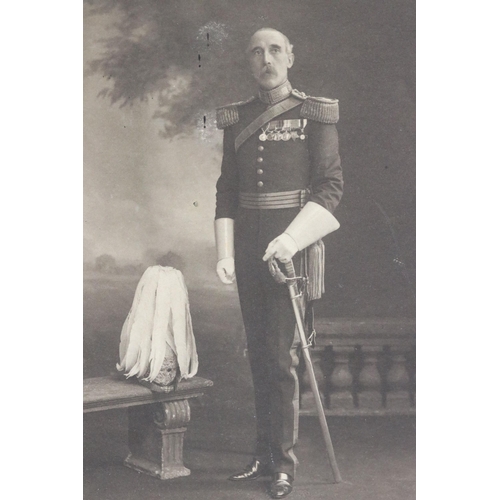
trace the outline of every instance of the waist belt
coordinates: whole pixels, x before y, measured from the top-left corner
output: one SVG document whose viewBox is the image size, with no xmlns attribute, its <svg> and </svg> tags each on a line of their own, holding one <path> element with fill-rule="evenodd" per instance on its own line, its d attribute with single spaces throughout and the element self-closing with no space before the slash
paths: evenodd
<svg viewBox="0 0 500 500">
<path fill-rule="evenodd" d="M 269 193 L 239 193 L 239 207 L 246 209 L 278 209 L 299 207 L 303 207 L 307 200 L 306 201 L 307 190 L 305 189 L 292 191 Z"/>
</svg>

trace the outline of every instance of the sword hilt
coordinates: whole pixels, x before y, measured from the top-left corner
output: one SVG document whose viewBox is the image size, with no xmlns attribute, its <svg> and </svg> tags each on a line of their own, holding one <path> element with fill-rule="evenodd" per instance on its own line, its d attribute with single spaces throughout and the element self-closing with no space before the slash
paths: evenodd
<svg viewBox="0 0 500 500">
<path fill-rule="evenodd" d="M 285 265 L 286 272 L 289 279 L 297 279 L 297 277 L 295 271 L 294 265 L 292 260 L 286 262 Z"/>
<path fill-rule="evenodd" d="M 271 274 L 275 281 L 280 284 L 293 284 L 299 280 L 304 279 L 301 277 L 297 277 L 294 266 L 292 259 L 284 264 L 286 272 L 286 276 L 279 267 L 278 263 L 274 257 L 271 257 L 268 261 L 268 266 Z"/>
<path fill-rule="evenodd" d="M 268 261 L 268 265 L 271 275 L 275 281 L 279 284 L 286 284 L 287 282 L 287 278 L 281 270 L 275 258 L 271 257 Z"/>
</svg>

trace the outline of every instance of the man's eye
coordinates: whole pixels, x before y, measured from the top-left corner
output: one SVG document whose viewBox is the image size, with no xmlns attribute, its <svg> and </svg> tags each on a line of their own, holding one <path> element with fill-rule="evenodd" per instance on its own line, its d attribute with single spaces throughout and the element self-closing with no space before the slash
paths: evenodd
<svg viewBox="0 0 500 500">
<path fill-rule="evenodd" d="M 271 49 L 271 52 L 274 53 L 278 53 L 279 51 L 279 49 L 278 48 L 275 48 Z"/>
<path fill-rule="evenodd" d="M 260 50 L 255 50 L 254 53 L 254 55 L 262 55 L 262 51 Z"/>
</svg>

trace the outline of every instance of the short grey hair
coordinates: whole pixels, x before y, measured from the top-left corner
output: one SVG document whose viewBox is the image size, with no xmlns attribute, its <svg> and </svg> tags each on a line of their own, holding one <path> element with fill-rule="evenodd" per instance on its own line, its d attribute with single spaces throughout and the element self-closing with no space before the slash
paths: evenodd
<svg viewBox="0 0 500 500">
<path fill-rule="evenodd" d="M 252 37 L 256 34 L 262 31 L 273 31 L 280 34 L 284 39 L 285 43 L 285 49 L 287 54 L 292 54 L 293 52 L 293 46 L 290 42 L 287 36 L 278 30 L 273 28 L 265 27 L 259 29 L 254 33 L 253 33 Z"/>
</svg>

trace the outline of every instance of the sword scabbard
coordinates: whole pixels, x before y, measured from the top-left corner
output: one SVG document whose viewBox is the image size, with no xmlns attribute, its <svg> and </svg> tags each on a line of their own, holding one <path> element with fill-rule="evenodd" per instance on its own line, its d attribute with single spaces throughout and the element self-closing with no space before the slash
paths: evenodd
<svg viewBox="0 0 500 500">
<path fill-rule="evenodd" d="M 284 281 L 288 286 L 293 307 L 300 339 L 301 346 L 304 357 L 306 370 L 309 376 L 311 386 L 313 393 L 320 422 L 320 425 L 325 443 L 330 464 L 333 472 L 334 482 L 341 482 L 342 480 L 335 456 L 332 442 L 316 379 L 309 349 L 311 345 L 305 334 L 304 313 L 302 305 L 301 296 L 297 283 L 298 279 L 295 272 L 294 266 L 292 261 L 285 263 L 287 277 Z M 269 266 L 271 273 L 276 278 L 278 266 L 273 256 L 269 262 Z M 277 281 L 283 283 L 283 280 Z"/>
</svg>

